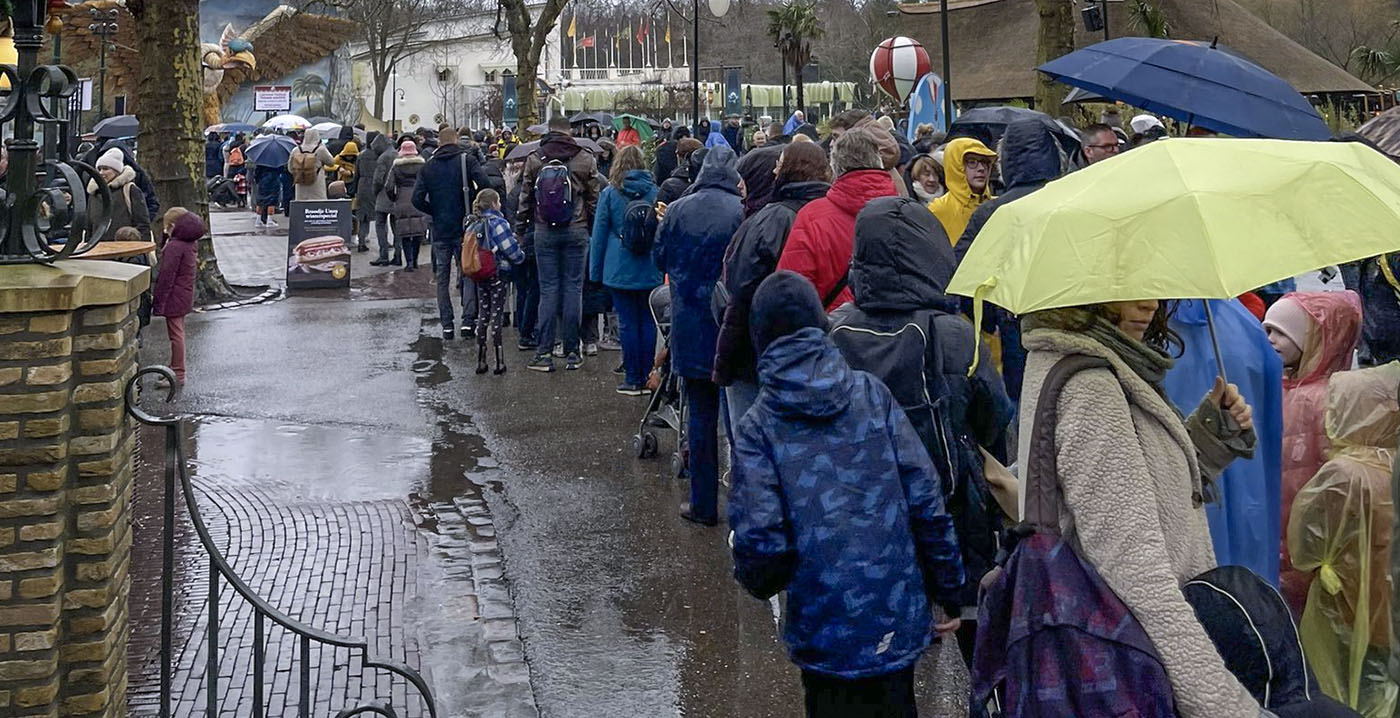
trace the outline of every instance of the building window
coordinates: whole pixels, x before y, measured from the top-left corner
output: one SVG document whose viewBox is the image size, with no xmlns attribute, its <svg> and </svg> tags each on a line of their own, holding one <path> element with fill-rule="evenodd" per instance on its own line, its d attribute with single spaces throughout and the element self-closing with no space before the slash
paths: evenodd
<svg viewBox="0 0 1400 718">
<path fill-rule="evenodd" d="M 123 115 L 127 114 L 127 97 L 124 95 L 115 96 L 114 103 L 114 115 Z"/>
<path fill-rule="evenodd" d="M 485 74 L 485 83 L 495 83 L 497 80 L 497 71 L 487 71 Z"/>
</svg>

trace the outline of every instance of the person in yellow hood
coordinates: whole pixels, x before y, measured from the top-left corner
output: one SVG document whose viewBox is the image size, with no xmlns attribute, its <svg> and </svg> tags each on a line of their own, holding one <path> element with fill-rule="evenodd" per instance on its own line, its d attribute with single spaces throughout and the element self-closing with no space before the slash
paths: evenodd
<svg viewBox="0 0 1400 718">
<path fill-rule="evenodd" d="M 1304 650 L 1324 692 L 1370 718 L 1391 718 L 1399 689 L 1387 670 L 1391 640 L 1390 538 L 1394 516 L 1390 484 L 1394 451 L 1400 431 L 1400 406 L 1397 402 L 1397 388 L 1400 384 L 1400 362 L 1377 367 L 1336 373 L 1329 380 L 1325 429 L 1331 444 L 1329 459 L 1296 496 L 1288 525 L 1287 542 L 1294 569 L 1315 573 L 1318 578 L 1311 583 L 1299 627 Z"/>
<path fill-rule="evenodd" d="M 949 141 L 944 151 L 944 160 L 946 193 L 930 202 L 927 207 L 940 220 L 950 240 L 955 243 L 962 236 L 973 213 L 980 204 L 993 198 L 989 186 L 992 165 L 996 159 L 996 153 L 977 139 L 962 137 Z"/>
</svg>

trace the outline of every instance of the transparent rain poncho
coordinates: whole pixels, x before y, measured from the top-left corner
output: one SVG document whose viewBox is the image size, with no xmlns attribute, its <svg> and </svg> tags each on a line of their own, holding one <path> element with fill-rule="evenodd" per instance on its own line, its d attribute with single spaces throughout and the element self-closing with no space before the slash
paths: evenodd
<svg viewBox="0 0 1400 718">
<path fill-rule="evenodd" d="M 1286 537 L 1294 568 L 1313 575 L 1300 625 L 1304 650 L 1324 692 L 1370 718 L 1391 717 L 1397 700 L 1397 685 L 1387 673 L 1391 639 L 1391 583 L 1388 573 L 1393 512 L 1390 481 L 1400 423 L 1397 393 L 1400 388 L 1400 362 L 1332 375 L 1328 385 L 1325 429 L 1331 444 L 1329 459 L 1295 497 Z"/>
</svg>

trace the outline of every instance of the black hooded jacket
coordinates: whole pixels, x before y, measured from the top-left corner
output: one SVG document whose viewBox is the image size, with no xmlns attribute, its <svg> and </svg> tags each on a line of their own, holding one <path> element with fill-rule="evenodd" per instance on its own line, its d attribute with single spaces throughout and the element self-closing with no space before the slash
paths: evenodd
<svg viewBox="0 0 1400 718">
<path fill-rule="evenodd" d="M 746 216 L 752 216 L 770 201 L 774 191 L 775 178 L 773 173 L 781 154 L 791 139 L 787 135 L 774 138 L 770 138 L 766 146 L 749 151 L 739 162 L 738 170 L 745 183 L 746 190 L 745 207 Z"/>
<path fill-rule="evenodd" d="M 1066 160 L 1059 143 L 1051 131 L 1038 120 L 1026 119 L 1013 122 L 1008 126 L 999 146 L 1002 179 L 1006 190 L 995 198 L 983 203 L 974 211 L 962 236 L 958 239 L 954 252 L 959 264 L 986 222 L 998 207 L 1032 193 L 1063 174 Z"/>
<path fill-rule="evenodd" d="M 940 222 L 917 200 L 886 196 L 871 201 L 857 216 L 850 279 L 854 300 L 833 311 L 831 337 L 852 368 L 870 372 L 882 380 L 902 406 L 934 462 L 954 484 L 943 488 L 954 519 L 969 581 L 962 592 L 962 606 L 976 606 L 978 580 L 992 567 L 998 549 L 999 509 L 985 483 L 979 446 L 1004 459 L 1005 432 L 1015 410 L 984 346 L 975 375 L 966 376 L 974 355 L 975 334 L 971 325 L 956 314 L 958 304 L 944 293 L 955 267 L 951 248 Z"/>
<path fill-rule="evenodd" d="M 657 201 L 669 204 L 685 194 L 698 174 L 708 150 L 707 148 L 700 148 L 691 153 L 687 159 L 687 163 L 677 167 L 665 181 L 661 183 L 657 197 Z"/>
<path fill-rule="evenodd" d="M 656 148 L 653 175 L 658 187 L 667 179 L 672 176 L 677 166 L 676 148 L 680 140 L 690 136 L 689 131 L 685 126 L 673 128 L 671 135 L 661 145 Z"/>
<path fill-rule="evenodd" d="M 752 298 L 759 284 L 775 271 L 798 211 L 809 202 L 825 195 L 830 186 L 826 181 L 789 182 L 779 187 L 768 204 L 741 224 L 726 250 L 722 280 L 731 299 L 720 322 L 712 380 L 722 386 L 728 386 L 735 380 L 757 381 L 755 351 L 749 336 L 749 317 Z"/>
</svg>

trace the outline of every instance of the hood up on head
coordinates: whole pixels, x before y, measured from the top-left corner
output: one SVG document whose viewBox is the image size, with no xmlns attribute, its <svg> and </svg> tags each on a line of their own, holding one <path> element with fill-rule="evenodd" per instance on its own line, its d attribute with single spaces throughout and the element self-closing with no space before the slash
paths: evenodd
<svg viewBox="0 0 1400 718">
<path fill-rule="evenodd" d="M 393 147 L 393 141 L 385 135 L 381 134 L 376 134 L 370 141 L 370 147 L 373 153 L 378 155 L 388 151 Z"/>
<path fill-rule="evenodd" d="M 302 141 L 300 144 L 301 149 L 306 152 L 315 152 L 321 143 L 321 135 L 319 131 L 313 128 L 309 128 L 305 130 Z"/>
<path fill-rule="evenodd" d="M 813 419 L 830 419 L 843 413 L 850 405 L 855 377 L 849 365 L 828 337 L 824 328 L 806 327 L 773 341 L 760 357 L 757 367 L 761 389 L 759 399 L 780 415 Z"/>
<path fill-rule="evenodd" d="M 170 231 L 169 239 L 176 241 L 191 242 L 198 241 L 206 232 L 205 226 L 199 215 L 193 212 L 188 212 L 177 218 Z"/>
<path fill-rule="evenodd" d="M 725 144 L 710 149 L 705 154 L 698 175 L 695 180 L 693 190 L 714 188 L 737 194 L 740 177 L 737 171 L 737 159 L 733 150 Z"/>
<path fill-rule="evenodd" d="M 965 203 L 973 194 L 966 177 L 965 161 L 969 155 L 995 158 L 996 154 L 978 139 L 965 137 L 960 137 L 951 141 L 946 145 L 941 163 L 945 170 L 945 185 L 949 194 Z M 990 182 L 988 188 L 984 188 L 981 195 L 984 199 L 990 196 Z"/>
<path fill-rule="evenodd" d="M 1338 372 L 1331 377 L 1328 384 L 1325 429 L 1335 451 L 1351 447 L 1378 448 L 1394 452 L 1400 431 L 1400 403 L 1396 400 L 1400 391 L 1400 363 L 1393 362 L 1381 366 Z"/>
<path fill-rule="evenodd" d="M 1002 179 L 1007 188 L 1046 183 L 1063 175 L 1066 159 L 1053 133 L 1041 121 L 1034 119 L 1022 119 L 1009 124 L 998 148 Z"/>
<path fill-rule="evenodd" d="M 1285 387 L 1324 379 L 1335 372 L 1349 370 L 1352 365 L 1352 354 L 1358 343 L 1362 314 L 1359 297 L 1352 291 L 1334 292 L 1296 292 L 1285 296 L 1299 304 L 1313 320 L 1305 341 L 1299 345 L 1302 353 L 1295 379 L 1285 378 Z"/>
<path fill-rule="evenodd" d="M 898 197 L 882 197 L 870 201 L 857 216 L 850 279 L 856 306 L 863 311 L 912 311 L 922 309 L 950 310 L 956 306 L 944 293 L 956 267 L 956 261 L 951 245 L 939 220 L 916 200 Z"/>
</svg>

